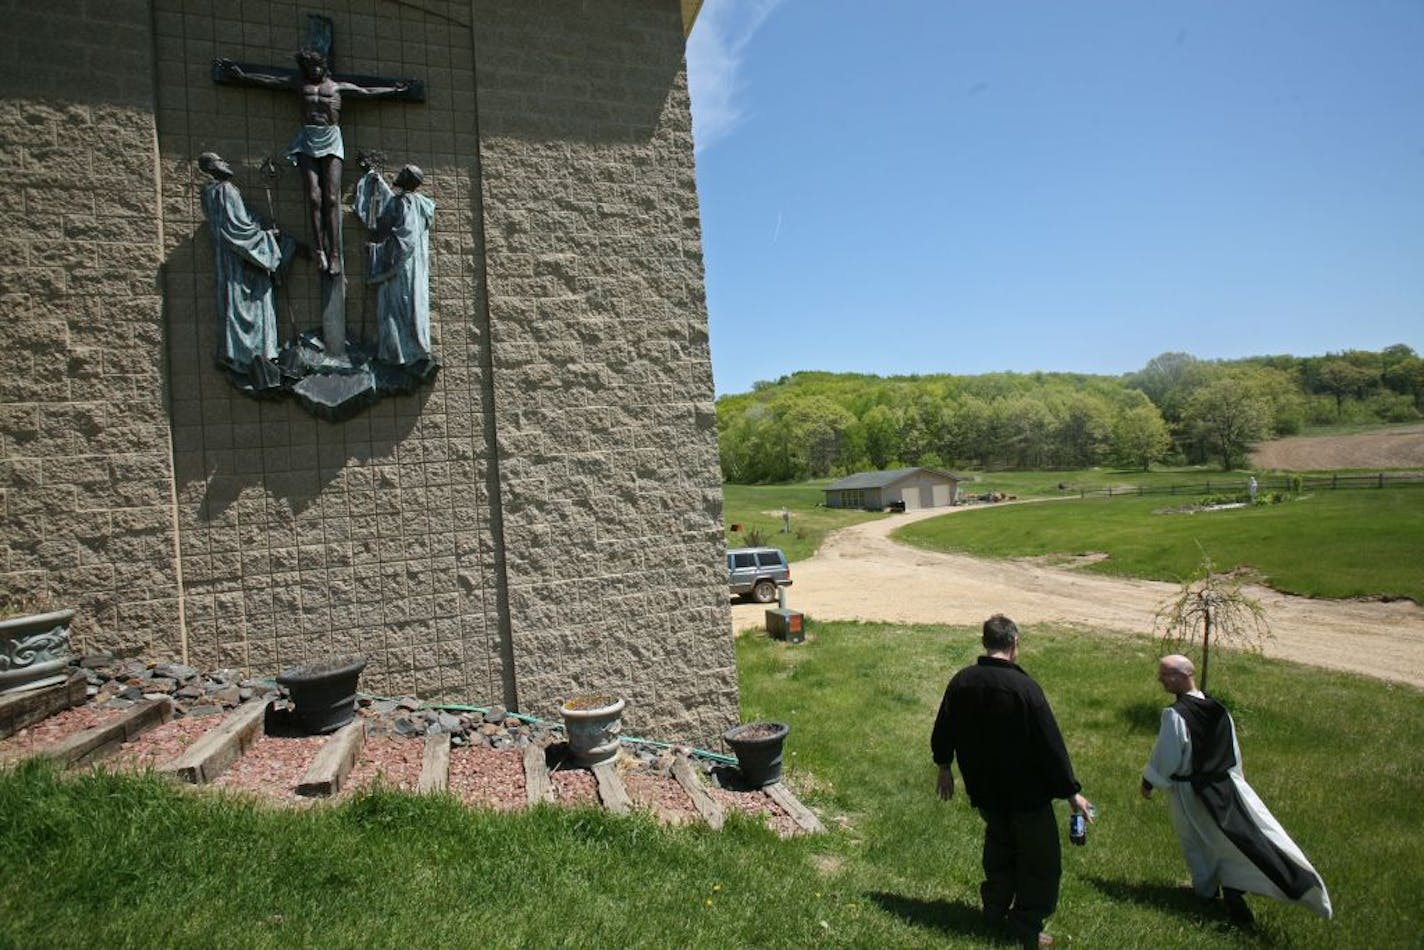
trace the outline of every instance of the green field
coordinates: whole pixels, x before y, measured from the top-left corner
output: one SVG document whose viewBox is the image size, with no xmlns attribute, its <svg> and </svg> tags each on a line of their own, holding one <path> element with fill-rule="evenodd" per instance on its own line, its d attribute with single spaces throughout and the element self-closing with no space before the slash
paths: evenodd
<svg viewBox="0 0 1424 950">
<path fill-rule="evenodd" d="M 1083 569 L 1112 574 L 1178 581 L 1193 572 L 1205 550 L 1219 571 L 1248 566 L 1276 590 L 1309 596 L 1410 598 L 1424 603 L 1424 489 L 1423 485 L 1382 490 L 1321 491 L 1279 504 L 1190 514 L 1165 512 L 1192 499 L 1157 496 L 1085 499 L 1030 505 L 986 507 L 913 524 L 895 531 L 895 538 L 917 546 L 989 557 L 1009 557 L 1106 552 L 1110 557 Z"/>
<path fill-rule="evenodd" d="M 978 853 L 982 822 L 963 799 L 937 802 L 927 737 L 944 680 L 978 652 L 975 630 L 811 623 L 808 643 L 794 647 L 749 634 L 738 641 L 745 718 L 775 717 L 791 723 L 787 778 L 832 830 L 826 836 L 780 841 L 759 826 L 734 820 L 725 831 L 661 829 L 646 818 L 618 819 L 599 812 L 542 809 L 511 815 L 466 811 L 446 799 L 377 794 L 340 806 L 286 812 L 168 787 L 157 779 L 61 777 L 42 767 L 0 773 L 0 928 L 5 946 L 227 947 L 476 946 L 978 947 L 999 945 L 977 919 Z M 1135 789 L 1165 697 L 1153 683 L 1156 649 L 1152 642 L 1043 628 L 1025 630 L 1023 661 L 1052 699 L 1086 793 L 1100 811 L 1085 848 L 1066 848 L 1062 902 L 1050 926 L 1064 947 L 1415 947 L 1424 928 L 1424 752 L 1415 740 L 1424 728 L 1424 697 L 1418 690 L 1247 656 L 1222 653 L 1212 678 L 1237 716 L 1247 775 L 1328 882 L 1338 917 L 1327 923 L 1298 908 L 1256 899 L 1257 928 L 1244 933 L 1179 890 L 1186 876 L 1162 801 L 1142 802 Z"/>
</svg>

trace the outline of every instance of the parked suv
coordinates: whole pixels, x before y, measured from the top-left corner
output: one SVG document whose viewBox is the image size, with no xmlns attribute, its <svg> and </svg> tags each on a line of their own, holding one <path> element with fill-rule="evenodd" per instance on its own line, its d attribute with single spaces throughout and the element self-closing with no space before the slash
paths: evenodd
<svg viewBox="0 0 1424 950">
<path fill-rule="evenodd" d="M 783 550 L 767 547 L 750 547 L 727 551 L 730 592 L 734 595 L 748 596 L 757 603 L 770 603 L 776 600 L 778 587 L 792 585 L 788 562 Z"/>
</svg>

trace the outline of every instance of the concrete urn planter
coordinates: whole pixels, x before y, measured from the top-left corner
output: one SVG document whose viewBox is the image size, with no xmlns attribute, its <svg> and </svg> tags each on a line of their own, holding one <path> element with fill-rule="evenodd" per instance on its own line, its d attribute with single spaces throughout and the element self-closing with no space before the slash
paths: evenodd
<svg viewBox="0 0 1424 950">
<path fill-rule="evenodd" d="M 330 733 L 354 719 L 358 679 L 368 661 L 362 657 L 341 657 L 316 662 L 284 671 L 276 677 L 277 683 L 286 688 L 293 707 L 292 715 L 298 726 L 312 734 Z"/>
<path fill-rule="evenodd" d="M 0 693 L 36 689 L 60 683 L 66 679 L 68 665 L 71 657 L 69 626 L 76 612 L 71 609 L 44 613 L 24 615 L 0 620 Z"/>
<path fill-rule="evenodd" d="M 574 696 L 561 705 L 570 752 L 579 765 L 593 765 L 613 759 L 618 751 L 621 728 L 621 714 L 626 705 L 625 700 L 602 694 Z"/>
<path fill-rule="evenodd" d="M 760 788 L 780 781 L 782 772 L 782 753 L 784 741 L 789 733 L 789 725 L 777 722 L 754 722 L 735 727 L 725 732 L 723 738 L 736 755 L 743 781 L 751 788 Z"/>
</svg>

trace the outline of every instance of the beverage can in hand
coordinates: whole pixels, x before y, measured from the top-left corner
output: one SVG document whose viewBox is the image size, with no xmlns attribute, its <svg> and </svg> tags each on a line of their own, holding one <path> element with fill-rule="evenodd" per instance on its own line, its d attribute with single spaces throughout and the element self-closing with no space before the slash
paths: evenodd
<svg viewBox="0 0 1424 950">
<path fill-rule="evenodd" d="M 1087 817 L 1083 814 L 1075 812 L 1070 814 L 1068 826 L 1070 843 L 1077 846 L 1085 845 L 1087 833 Z"/>
</svg>

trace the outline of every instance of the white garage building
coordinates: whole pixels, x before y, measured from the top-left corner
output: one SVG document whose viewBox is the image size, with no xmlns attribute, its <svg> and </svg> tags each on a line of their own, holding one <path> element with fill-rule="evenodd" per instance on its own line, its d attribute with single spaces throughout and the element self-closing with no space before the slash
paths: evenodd
<svg viewBox="0 0 1424 950">
<path fill-rule="evenodd" d="M 914 467 L 889 470 L 856 473 L 833 482 L 824 489 L 826 507 L 877 510 L 902 504 L 905 510 L 912 510 L 953 505 L 957 499 L 960 476 L 932 468 Z"/>
</svg>

